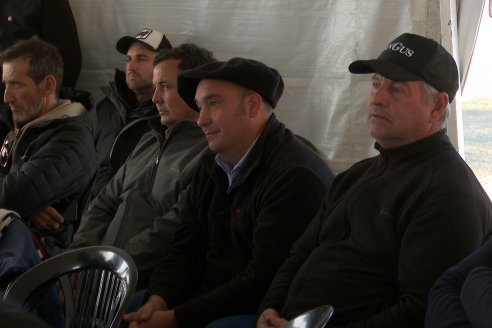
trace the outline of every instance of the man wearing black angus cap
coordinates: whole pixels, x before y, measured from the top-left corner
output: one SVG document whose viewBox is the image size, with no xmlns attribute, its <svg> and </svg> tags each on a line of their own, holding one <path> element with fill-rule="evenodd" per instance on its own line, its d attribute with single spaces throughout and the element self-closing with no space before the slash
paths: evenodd
<svg viewBox="0 0 492 328">
<path fill-rule="evenodd" d="M 331 171 L 316 153 L 303 143 L 276 118 L 273 110 L 281 96 L 284 86 L 281 76 L 276 70 L 257 61 L 239 58 L 234 58 L 226 62 L 216 62 L 183 72 L 178 77 L 178 92 L 189 106 L 199 111 L 198 124 L 205 134 L 212 154 L 203 158 L 186 195 L 182 195 L 178 205 L 181 221 L 169 250 L 154 272 L 147 293 L 148 302 L 137 311 L 126 316 L 124 320 L 132 322 L 129 327 L 217 327 L 217 319 L 250 313 L 250 327 L 254 320 L 258 305 L 278 268 L 287 256 L 291 246 L 314 216 L 333 176 Z M 234 323 L 226 320 L 225 326 L 234 327 Z"/>
<path fill-rule="evenodd" d="M 316 217 L 293 247 L 291 254 L 279 270 L 260 308 L 257 327 L 279 327 L 288 320 L 310 309 L 323 304 L 332 304 L 336 310 L 329 324 L 339 327 L 423 327 L 428 292 L 434 281 L 442 272 L 479 247 L 490 234 L 491 203 L 472 172 L 453 147 L 445 133 L 445 124 L 448 105 L 453 99 L 458 88 L 458 75 L 456 63 L 450 54 L 436 41 L 413 34 L 403 34 L 390 43 L 377 60 L 357 60 L 349 66 L 349 71 L 356 74 L 373 73 L 368 105 L 368 129 L 381 155 L 356 163 L 353 167 L 337 176 L 329 193 Z"/>
</svg>

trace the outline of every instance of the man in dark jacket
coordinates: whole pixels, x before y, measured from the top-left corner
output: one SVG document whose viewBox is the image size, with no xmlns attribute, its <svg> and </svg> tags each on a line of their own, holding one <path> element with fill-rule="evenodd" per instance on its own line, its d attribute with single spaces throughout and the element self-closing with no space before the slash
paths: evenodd
<svg viewBox="0 0 492 328">
<path fill-rule="evenodd" d="M 150 130 L 148 119 L 157 115 L 157 110 L 151 99 L 153 91 L 152 81 L 153 67 L 153 61 L 159 51 L 163 49 L 172 49 L 171 44 L 162 32 L 146 28 L 134 36 L 125 36 L 119 39 L 116 45 L 116 50 L 126 57 L 125 72 L 116 69 L 114 80 L 107 86 L 101 88 L 106 97 L 96 105 L 98 123 L 95 138 L 99 165 L 98 178 L 93 191 L 94 196 L 101 190 L 126 160 L 144 134 Z"/>
<path fill-rule="evenodd" d="M 155 89 L 153 99 L 161 116 L 149 121 L 152 130 L 144 135 L 127 161 L 102 191 L 92 202 L 89 208 L 82 218 L 82 223 L 74 238 L 70 248 L 104 244 L 122 248 L 133 257 L 139 271 L 139 287 L 146 287 L 152 270 L 166 251 L 179 220 L 177 213 L 173 206 L 178 200 L 179 193 L 188 187 L 193 173 L 201 157 L 207 148 L 205 137 L 201 130 L 196 124 L 198 113 L 190 108 L 181 98 L 177 92 L 177 76 L 180 71 L 193 68 L 214 60 L 212 53 L 193 44 L 183 44 L 176 48 L 164 50 L 156 57 L 153 77 Z"/>
<path fill-rule="evenodd" d="M 138 311 L 127 315 L 126 320 L 131 322 L 130 327 L 153 325 L 167 327 L 203 327 L 212 321 L 227 321 L 226 326 L 235 327 L 229 320 L 235 320 L 237 315 L 254 314 L 274 274 L 289 252 L 290 247 L 311 220 L 331 182 L 333 174 L 319 156 L 276 119 L 273 110 L 282 94 L 284 85 L 280 73 L 258 61 L 235 58 L 225 62 L 216 62 L 183 72 L 178 77 L 178 91 L 188 105 L 199 112 L 198 125 L 204 132 L 212 153 L 203 158 L 188 190 L 180 199 L 178 206 L 181 222 L 167 253 L 154 271 L 147 293 L 148 300 Z"/>
<path fill-rule="evenodd" d="M 368 103 L 368 127 L 370 135 L 375 139 L 379 156 L 361 161 L 337 176 L 315 219 L 295 244 L 290 256 L 279 270 L 261 306 L 257 327 L 280 327 L 288 320 L 310 309 L 325 304 L 333 305 L 335 310 L 330 324 L 337 327 L 423 327 L 428 290 L 442 272 L 479 247 L 491 233 L 491 203 L 474 174 L 453 147 L 445 133 L 447 110 L 458 89 L 458 71 L 453 57 L 436 41 L 413 34 L 403 34 L 390 43 L 378 59 L 354 61 L 348 68 L 353 73 L 373 73 L 371 90 Z"/>
<path fill-rule="evenodd" d="M 480 248 L 457 265 L 449 269 L 440 277 L 436 281 L 433 287 L 429 293 L 429 302 L 426 311 L 425 328 L 482 328 L 489 327 L 492 320 L 492 314 L 490 310 L 492 306 L 492 239 L 489 238 L 487 242 Z"/>
<path fill-rule="evenodd" d="M 74 231 L 76 216 L 68 213 L 85 192 L 96 171 L 95 149 L 92 137 L 93 123 L 82 104 L 57 99 L 63 72 L 62 59 L 55 47 L 34 36 L 26 41 L 20 41 L 0 54 L 3 72 L 2 79 L 5 86 L 4 100 L 10 107 L 14 129 L 5 138 L 0 153 L 0 207 L 16 211 L 34 232 L 49 255 L 55 255 L 68 246 Z M 52 216 L 48 214 L 55 210 L 63 215 Z"/>
</svg>

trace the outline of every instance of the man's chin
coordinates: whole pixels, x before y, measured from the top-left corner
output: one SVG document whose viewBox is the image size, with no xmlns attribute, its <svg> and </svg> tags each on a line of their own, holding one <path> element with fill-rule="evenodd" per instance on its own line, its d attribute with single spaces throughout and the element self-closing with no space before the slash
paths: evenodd
<svg viewBox="0 0 492 328">
<path fill-rule="evenodd" d="M 138 90 L 138 84 L 134 83 L 133 81 L 129 81 L 127 80 L 126 82 L 129 89 L 133 91 L 136 90 Z"/>
<path fill-rule="evenodd" d="M 167 119 L 166 118 L 161 116 L 160 119 L 160 121 L 161 125 L 165 126 L 169 126 L 167 125 L 169 124 Z"/>
<path fill-rule="evenodd" d="M 129 88 L 131 90 L 135 92 L 143 90 L 146 90 L 152 87 L 148 85 L 144 85 L 141 80 L 137 80 L 133 79 L 128 81 L 126 81 Z"/>
</svg>

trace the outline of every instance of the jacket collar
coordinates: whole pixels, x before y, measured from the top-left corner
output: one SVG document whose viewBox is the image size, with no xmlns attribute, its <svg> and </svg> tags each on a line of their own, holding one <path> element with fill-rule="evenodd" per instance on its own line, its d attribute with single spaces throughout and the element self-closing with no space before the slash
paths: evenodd
<svg viewBox="0 0 492 328">
<path fill-rule="evenodd" d="M 83 105 L 79 103 L 73 102 L 73 103 L 69 100 L 63 99 L 65 100 L 59 100 L 58 105 L 42 116 L 28 123 L 21 128 L 20 132 L 40 123 L 57 119 L 80 116 L 86 113 L 87 111 Z"/>
<path fill-rule="evenodd" d="M 65 119 L 70 117 L 74 117 L 81 116 L 88 112 L 83 105 L 79 103 L 64 99 L 65 100 L 59 100 L 58 105 L 47 113 L 40 117 L 28 123 L 18 130 L 14 141 L 13 148 L 13 154 L 15 154 L 16 148 L 25 132 L 32 127 L 38 126 L 46 122 L 47 122 L 59 119 Z"/>
<path fill-rule="evenodd" d="M 248 177 L 254 171 L 263 163 L 268 162 L 275 158 L 276 154 L 271 152 L 273 144 L 278 144 L 279 133 L 280 129 L 285 131 L 285 127 L 281 122 L 277 120 L 275 115 L 273 112 L 259 137 L 245 160 L 240 172 L 229 189 L 231 191 L 240 186 Z M 211 153 L 210 155 L 205 157 L 205 166 L 211 176 L 225 176 L 225 172 L 219 167 L 215 161 L 216 153 Z M 227 181 L 226 177 L 223 178 Z"/>
<path fill-rule="evenodd" d="M 428 137 L 404 146 L 392 149 L 386 149 L 384 148 L 376 142 L 374 148 L 380 152 L 380 160 L 387 165 L 394 166 L 404 162 L 419 160 L 423 158 L 428 158 L 433 156 L 436 151 L 440 151 L 449 147 L 454 149 L 450 142 L 445 130 L 441 130 Z M 443 145 L 449 146 L 444 148 Z"/>
</svg>

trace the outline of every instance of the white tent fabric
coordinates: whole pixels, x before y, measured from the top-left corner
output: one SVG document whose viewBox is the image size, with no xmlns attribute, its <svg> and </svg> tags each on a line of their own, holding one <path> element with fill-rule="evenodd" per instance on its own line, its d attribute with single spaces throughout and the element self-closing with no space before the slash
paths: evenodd
<svg viewBox="0 0 492 328">
<path fill-rule="evenodd" d="M 459 59 L 460 57 L 459 68 L 461 73 L 461 83 L 464 85 L 467 74 L 470 64 L 475 43 L 481 16 L 476 13 L 482 13 L 485 5 L 485 0 L 458 0 L 458 37 Z"/>
<path fill-rule="evenodd" d="M 456 16 L 456 0 L 251 0 L 247 1 L 231 0 L 71 0 L 83 51 L 83 66 L 78 87 L 92 92 L 97 102 L 103 97 L 98 88 L 112 79 L 115 67 L 123 68 L 124 57 L 115 50 L 116 41 L 123 35 L 134 35 L 145 27 L 156 29 L 165 33 L 173 45 L 192 42 L 213 51 L 217 58 L 224 60 L 238 56 L 259 60 L 279 70 L 286 84 L 285 92 L 276 110 L 277 115 L 290 129 L 313 142 L 325 154 L 334 172 L 341 172 L 356 161 L 373 154 L 373 140 L 368 136 L 366 128 L 366 105 L 371 77 L 350 75 L 347 68 L 351 60 L 377 57 L 390 40 L 404 32 L 412 32 L 439 40 L 449 49 L 455 44 L 442 38 L 456 26 L 451 18 Z M 456 134 L 456 123 L 450 125 L 448 132 Z M 462 0 L 461 2 L 480 2 L 483 0 Z"/>
</svg>

